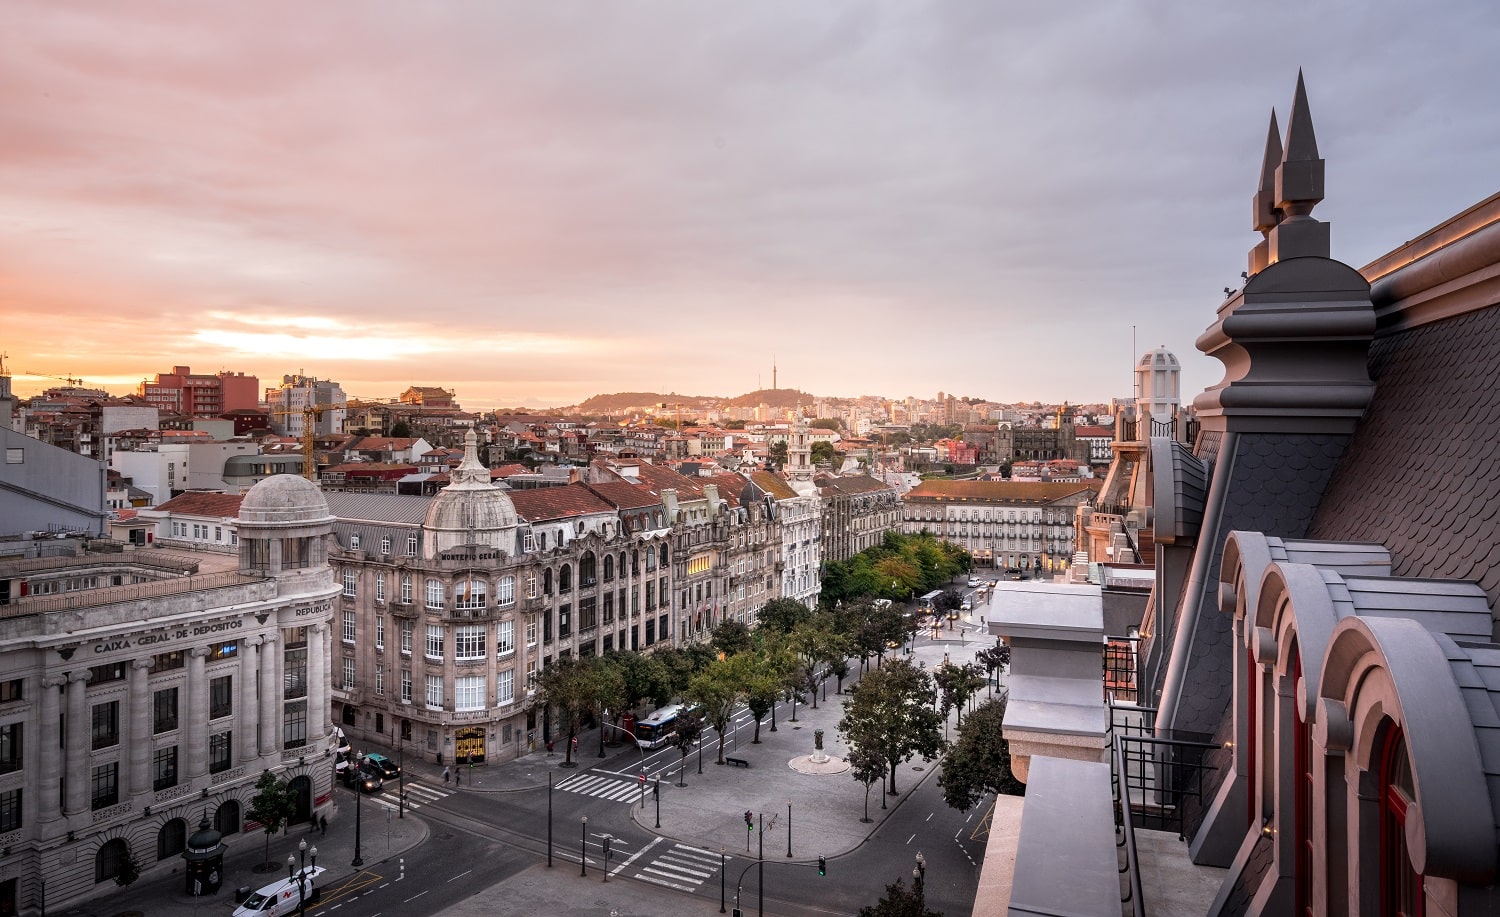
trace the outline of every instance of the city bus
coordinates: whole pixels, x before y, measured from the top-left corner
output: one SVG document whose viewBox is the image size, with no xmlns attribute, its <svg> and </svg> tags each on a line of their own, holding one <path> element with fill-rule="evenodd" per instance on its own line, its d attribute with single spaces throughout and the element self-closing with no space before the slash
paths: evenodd
<svg viewBox="0 0 1500 917">
<path fill-rule="evenodd" d="M 678 704 L 671 704 L 658 709 L 647 716 L 636 721 L 635 726 L 635 735 L 638 746 L 645 749 L 655 749 L 669 743 L 676 732 L 678 718 L 696 709 L 690 705 Z"/>
</svg>

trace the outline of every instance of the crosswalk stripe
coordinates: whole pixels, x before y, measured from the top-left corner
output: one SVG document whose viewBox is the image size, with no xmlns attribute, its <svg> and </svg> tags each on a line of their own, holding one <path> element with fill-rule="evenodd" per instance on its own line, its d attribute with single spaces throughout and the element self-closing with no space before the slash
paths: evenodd
<svg viewBox="0 0 1500 917">
<path fill-rule="evenodd" d="M 620 802 L 634 802 L 639 798 L 640 790 L 639 785 L 633 781 L 591 774 L 577 774 L 556 785 L 555 789 Z"/>
<path fill-rule="evenodd" d="M 678 883 L 648 875 L 640 874 L 635 878 L 690 893 L 696 891 L 698 886 L 685 886 Z"/>
<path fill-rule="evenodd" d="M 700 882 L 708 877 L 713 873 L 710 871 L 704 871 L 700 869 L 689 868 L 689 866 L 679 865 L 666 857 L 655 860 L 655 865 L 667 869 L 697 877 Z"/>
<path fill-rule="evenodd" d="M 677 862 L 689 864 L 694 867 L 703 868 L 709 870 L 708 874 L 717 869 L 719 865 L 717 859 L 710 861 L 706 859 L 678 854 L 669 854 L 665 856 Z"/>
</svg>

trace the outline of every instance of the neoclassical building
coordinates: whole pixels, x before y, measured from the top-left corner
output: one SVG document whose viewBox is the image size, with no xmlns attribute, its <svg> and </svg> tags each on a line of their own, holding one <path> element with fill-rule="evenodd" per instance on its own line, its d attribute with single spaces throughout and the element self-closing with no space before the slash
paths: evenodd
<svg viewBox="0 0 1500 917">
<path fill-rule="evenodd" d="M 237 556 L 175 556 L 149 549 L 0 561 L 0 580 L 9 586 L 0 616 L 0 900 L 14 910 L 40 906 L 43 880 L 47 905 L 56 908 L 105 892 L 128 856 L 145 871 L 176 868 L 191 829 L 205 816 L 225 835 L 246 830 L 245 814 L 255 781 L 268 770 L 290 781 L 299 819 L 306 820 L 330 803 L 332 774 L 323 757 L 329 745 L 327 678 L 330 621 L 337 589 L 329 575 L 324 543 L 334 521 L 314 484 L 286 474 L 256 484 L 239 504 Z"/>
<path fill-rule="evenodd" d="M 1091 480 L 1077 483 L 1045 483 L 930 480 L 925 481 L 902 497 L 903 531 L 910 535 L 928 531 L 965 548 L 973 557 L 976 565 L 1018 569 L 1029 575 L 1062 571 L 1070 563 L 1074 545 L 1076 509 L 1095 498 L 1100 482 Z"/>
<path fill-rule="evenodd" d="M 328 494 L 336 519 L 332 561 L 338 586 L 333 680 L 333 714 L 358 748 L 390 748 L 436 761 L 505 761 L 536 749 L 549 733 L 547 714 L 532 703 L 537 673 L 557 658 L 669 644 L 672 548 L 663 529 L 641 527 L 640 519 L 652 520 L 649 498 L 635 501 L 626 526 L 614 504 L 582 483 L 512 492 L 491 483 L 490 473 L 478 460 L 476 435 L 468 431 L 463 462 L 451 473 L 449 485 L 432 497 L 385 494 Z"/>
</svg>

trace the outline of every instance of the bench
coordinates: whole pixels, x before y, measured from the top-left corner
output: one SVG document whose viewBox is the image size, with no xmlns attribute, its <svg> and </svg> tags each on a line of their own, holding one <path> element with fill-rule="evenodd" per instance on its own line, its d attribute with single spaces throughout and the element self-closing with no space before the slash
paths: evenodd
<svg viewBox="0 0 1500 917">
<path fill-rule="evenodd" d="M 735 757 L 726 756 L 725 761 L 727 764 L 739 767 L 749 768 L 749 763 L 747 760 Z"/>
</svg>

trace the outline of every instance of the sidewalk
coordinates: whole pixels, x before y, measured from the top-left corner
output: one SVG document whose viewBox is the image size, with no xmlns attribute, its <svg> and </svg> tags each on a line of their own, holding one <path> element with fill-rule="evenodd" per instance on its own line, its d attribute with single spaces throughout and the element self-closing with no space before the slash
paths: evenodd
<svg viewBox="0 0 1500 917">
<path fill-rule="evenodd" d="M 648 791 L 645 806 L 635 806 L 634 819 L 640 826 L 672 840 L 732 856 L 745 857 L 748 838 L 752 858 L 763 839 L 766 857 L 786 858 L 789 844 L 793 861 L 838 856 L 854 851 L 905 801 L 920 782 L 931 777 L 941 761 L 924 762 L 919 756 L 897 768 L 897 796 L 885 796 L 888 808 L 882 809 L 880 783 L 869 789 L 869 822 L 864 822 L 866 790 L 848 771 L 832 775 L 806 774 L 790 767 L 792 760 L 813 753 L 815 729 L 824 729 L 824 752 L 835 758 L 846 758 L 847 750 L 836 729 L 847 695 L 836 694 L 831 680 L 818 709 L 798 704 L 796 723 L 788 722 L 786 707 L 778 711 L 778 732 L 769 732 L 769 719 L 762 725 L 760 745 L 752 744 L 753 723 L 732 730 L 725 743 L 725 754 L 749 761 L 749 768 L 716 764 L 716 742 L 704 741 L 702 775 L 698 773 L 696 752 L 687 759 L 686 788 L 664 778 L 661 785 L 660 828 L 656 827 L 656 802 Z M 955 664 L 971 661 L 975 652 L 993 641 L 961 640 L 956 627 L 950 640 L 946 628 L 939 642 L 919 641 L 912 658 L 930 670 L 941 664 L 946 656 Z M 747 831 L 743 816 L 747 810 L 756 813 L 756 831 Z M 859 678 L 857 670 L 843 682 L 845 690 Z M 950 739 L 955 715 L 950 712 Z M 766 828 L 761 838 L 761 814 Z"/>
<path fill-rule="evenodd" d="M 297 857 L 299 841 L 318 849 L 318 865 L 329 870 L 318 883 L 325 887 L 360 872 L 352 867 L 355 830 L 354 798 L 350 792 L 337 790 L 334 797 L 339 808 L 329 817 L 326 835 L 299 825 L 270 839 L 270 860 L 278 866 L 271 872 L 256 872 L 251 869 L 265 861 L 265 834 L 259 830 L 225 837 L 224 881 L 218 895 L 195 897 L 186 894 L 182 858 L 174 856 L 172 869 L 151 872 L 126 889 L 111 887 L 100 896 L 65 909 L 49 909 L 49 914 L 82 917 L 117 917 L 121 915 L 146 915 L 168 917 L 196 917 L 200 914 L 227 916 L 233 908 L 236 888 L 249 887 L 252 891 L 287 875 L 286 861 L 289 854 Z M 429 829 L 425 822 L 410 813 L 400 819 L 365 798 L 361 806 L 361 853 L 365 868 L 371 869 L 400 856 L 427 840 Z"/>
</svg>

